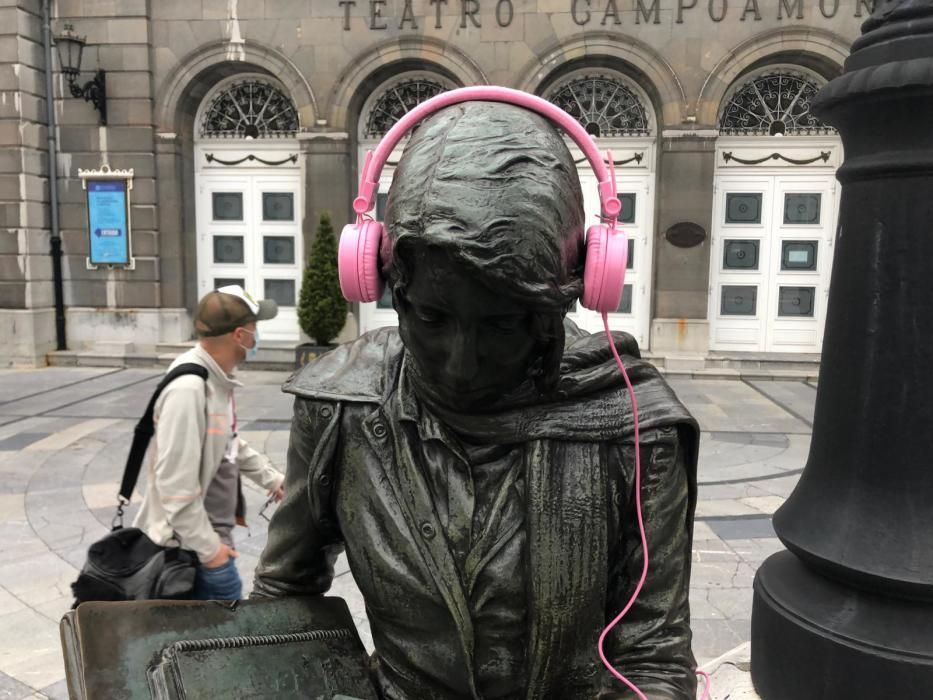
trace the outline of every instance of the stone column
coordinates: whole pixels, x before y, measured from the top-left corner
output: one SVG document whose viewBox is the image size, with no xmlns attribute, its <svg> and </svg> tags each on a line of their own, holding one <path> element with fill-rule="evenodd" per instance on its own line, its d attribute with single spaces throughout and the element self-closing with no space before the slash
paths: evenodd
<svg viewBox="0 0 933 700">
<path fill-rule="evenodd" d="M 305 253 L 309 252 L 311 243 L 321 214 L 326 211 L 330 213 L 334 229 L 338 235 L 348 220 L 351 209 L 351 201 L 356 192 L 351 192 L 351 160 L 349 134 L 342 132 L 322 132 L 299 133 L 305 181 L 304 233 Z"/>
<path fill-rule="evenodd" d="M 710 231 L 712 212 L 715 160 L 716 131 L 697 132 L 665 130 L 662 141 L 658 184 L 659 190 L 655 247 L 656 262 L 655 295 L 651 335 L 651 350 L 661 352 L 705 354 L 710 346 L 707 315 L 710 254 Z M 687 247 L 672 244 L 666 237 L 667 230 L 678 224 L 693 224 L 705 233 L 705 238 Z M 678 236 L 674 236 L 681 245 L 689 243 Z"/>
<path fill-rule="evenodd" d="M 4 29 L 0 35 L 0 90 L 4 98 L 0 108 L 0 339 L 4 351 L 0 356 L 0 367 L 15 365 L 44 365 L 46 353 L 56 350 L 56 336 L 52 260 L 50 254 L 50 227 L 48 150 L 45 95 L 45 56 L 43 52 L 41 2 L 3 8 Z"/>
<path fill-rule="evenodd" d="M 865 700 L 933 697 L 933 252 L 933 0 L 890 0 L 878 3 L 840 76 L 823 89 L 812 110 L 840 130 L 846 157 L 837 174 L 843 189 L 813 434 L 808 463 L 796 489 L 774 516 L 775 531 L 789 550 L 764 561 L 756 576 L 752 621 L 752 677 L 763 700 Z"/>
<path fill-rule="evenodd" d="M 161 297 L 159 341 L 163 343 L 178 343 L 188 340 L 192 336 L 191 320 L 187 310 L 185 291 L 186 271 L 189 266 L 188 261 L 196 256 L 189 245 L 185 245 L 183 177 L 180 140 L 175 133 L 161 132 L 155 135 L 155 161 L 158 204 L 158 247 Z"/>
<path fill-rule="evenodd" d="M 338 240 L 343 227 L 350 219 L 352 198 L 356 195 L 355 170 L 353 166 L 349 134 L 344 132 L 316 131 L 298 134 L 301 148 L 305 186 L 304 221 L 302 226 L 305 258 L 310 254 L 312 241 L 321 215 L 325 211 L 330 213 L 332 223 Z M 352 303 L 346 324 L 335 342 L 344 342 L 356 337 L 358 333 L 358 305 Z"/>
</svg>

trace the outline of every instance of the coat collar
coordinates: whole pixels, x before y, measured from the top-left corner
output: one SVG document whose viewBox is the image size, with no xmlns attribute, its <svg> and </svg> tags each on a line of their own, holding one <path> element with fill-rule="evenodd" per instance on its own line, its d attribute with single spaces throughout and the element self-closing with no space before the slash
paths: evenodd
<svg viewBox="0 0 933 700">
<path fill-rule="evenodd" d="M 447 426 L 478 441 L 521 442 L 532 439 L 557 439 L 591 441 L 614 440 L 631 436 L 634 428 L 629 397 L 604 337 L 599 334 L 587 335 L 572 327 L 562 365 L 562 376 L 556 393 L 546 401 L 527 402 L 500 413 L 476 416 L 462 416 L 431 405 L 431 411 Z M 282 390 L 304 398 L 378 404 L 384 404 L 403 380 L 405 352 L 396 328 L 382 328 L 341 346 L 311 362 L 287 381 Z M 696 422 L 653 366 L 637 357 L 638 350 L 628 345 L 630 338 L 620 334 L 615 340 L 625 364 L 634 387 L 639 405 L 639 417 L 643 430 L 682 422 L 697 432 Z"/>
<path fill-rule="evenodd" d="M 230 391 L 244 385 L 233 376 L 235 375 L 229 375 L 218 365 L 216 361 L 199 342 L 190 352 L 193 360 L 207 368 L 210 376 L 211 381 Z"/>
</svg>

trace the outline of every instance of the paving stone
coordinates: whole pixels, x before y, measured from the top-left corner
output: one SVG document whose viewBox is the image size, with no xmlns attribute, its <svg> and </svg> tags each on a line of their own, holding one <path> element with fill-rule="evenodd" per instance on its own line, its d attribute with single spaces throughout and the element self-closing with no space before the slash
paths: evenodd
<svg viewBox="0 0 933 700">
<path fill-rule="evenodd" d="M 27 606 L 21 601 L 3 588 L 0 586 L 0 617 L 26 609 Z"/>
<path fill-rule="evenodd" d="M 728 620 L 724 619 L 702 619 L 690 620 L 693 633 L 693 648 L 698 664 L 701 665 L 719 656 L 725 651 L 745 642 L 750 639 L 750 622 L 750 616 L 745 618 Z"/>
<path fill-rule="evenodd" d="M 157 374 L 149 379 L 132 385 L 123 387 L 103 395 L 88 399 L 50 412 L 54 416 L 85 417 L 133 417 L 137 420 L 144 413 L 152 394 L 155 390 L 161 375 Z M 128 371 L 143 371 L 149 374 L 150 370 L 124 370 Z"/>
<path fill-rule="evenodd" d="M 772 402 L 743 382 L 723 380 L 702 380 L 671 378 L 670 383 L 679 397 L 695 415 L 703 430 L 720 431 L 809 433 L 809 426 Z"/>
<path fill-rule="evenodd" d="M 756 568 L 762 562 L 771 555 L 784 550 L 785 548 L 782 542 L 777 537 L 764 537 L 756 539 L 733 539 L 729 541 L 729 545 L 739 558 Z"/>
<path fill-rule="evenodd" d="M 714 619 L 721 620 L 726 618 L 722 611 L 711 604 L 708 599 L 707 594 L 709 589 L 699 589 L 691 588 L 689 595 L 691 621 L 703 619 Z"/>
<path fill-rule="evenodd" d="M 93 380 L 45 392 L 35 396 L 0 405 L 0 415 L 36 415 L 54 410 L 57 415 L 62 415 L 63 406 L 91 400 L 95 396 L 120 389 L 160 375 L 160 370 L 140 369 L 128 369 L 105 374 Z M 137 385 L 136 392 L 140 391 Z"/>
<path fill-rule="evenodd" d="M 712 484 L 702 482 L 698 485 L 700 498 L 703 502 L 733 501 L 740 503 L 742 499 L 754 497 L 763 497 L 774 496 L 771 492 L 760 488 L 756 482 L 744 481 L 724 483 L 711 482 Z M 701 517 L 707 517 L 717 514 L 704 512 Z M 744 512 L 749 515 L 758 512 L 754 509 L 750 512 Z"/>
<path fill-rule="evenodd" d="M 53 622 L 58 624 L 66 613 L 71 610 L 74 602 L 74 597 L 70 594 L 46 602 L 38 605 L 32 608 Z"/>
<path fill-rule="evenodd" d="M 812 426 L 814 413 L 816 393 L 813 387 L 804 382 L 797 381 L 793 382 L 779 381 L 749 381 L 748 383 L 788 411 L 805 421 L 808 425 Z"/>
<path fill-rule="evenodd" d="M 4 632 L 0 637 L 0 671 L 33 688 L 46 687 L 64 678 L 64 669 L 58 625 L 32 609 L 27 609 L 0 617 L 0 627 Z"/>
<path fill-rule="evenodd" d="M 12 451 L 17 452 L 22 449 L 42 440 L 50 436 L 51 433 L 22 432 L 0 441 L 0 451 Z"/>
<path fill-rule="evenodd" d="M 95 419 L 81 422 L 29 445 L 27 449 L 32 450 L 60 450 L 70 446 L 88 436 L 108 428 L 117 421 L 113 419 Z"/>
<path fill-rule="evenodd" d="M 64 679 L 46 687 L 41 690 L 42 695 L 52 700 L 69 700 L 69 696 L 66 682 Z"/>
<path fill-rule="evenodd" d="M 756 482 L 756 487 L 766 492 L 781 496 L 786 499 L 792 492 L 799 480 L 800 473 L 783 477 Z"/>
<path fill-rule="evenodd" d="M 694 542 L 692 553 L 692 560 L 695 562 L 736 562 L 741 559 L 734 550 L 734 549 L 720 539 L 708 539 Z"/>
<path fill-rule="evenodd" d="M 79 421 L 69 418 L 53 418 L 37 416 L 26 417 L 7 424 L 0 427 L 0 440 L 3 440 L 23 432 L 37 432 L 49 435 L 73 425 Z"/>
<path fill-rule="evenodd" d="M 702 561 L 693 563 L 691 573 L 691 586 L 698 588 L 714 588 L 725 589 L 748 588 L 752 586 L 755 570 L 748 564 L 742 561 L 736 560 L 732 561 L 712 562 Z"/>
<path fill-rule="evenodd" d="M 706 540 L 718 540 L 718 538 L 706 522 L 699 521 L 695 521 L 694 526 L 694 547 Z"/>
<path fill-rule="evenodd" d="M 712 607 L 720 612 L 723 619 L 735 619 L 749 616 L 752 604 L 753 591 L 751 587 L 729 589 L 711 588 L 705 590 L 706 600 Z"/>
<path fill-rule="evenodd" d="M 741 502 L 765 514 L 771 515 L 783 504 L 786 499 L 778 496 L 752 496 L 739 499 Z"/>
<path fill-rule="evenodd" d="M 52 552 L 47 552 L 29 558 L 27 567 L 20 562 L 0 564 L 0 585 L 27 605 L 34 606 L 71 595 L 70 584 L 78 575 L 77 569 Z"/>
<path fill-rule="evenodd" d="M 23 493 L 0 493 L 0 522 L 4 522 L 18 520 L 25 520 L 25 499 Z"/>
<path fill-rule="evenodd" d="M 276 387 L 264 386 L 247 386 L 237 390 L 237 409 L 238 417 L 243 421 L 271 420 L 278 421 L 290 421 L 293 413 L 294 396 L 283 393 Z"/>
<path fill-rule="evenodd" d="M 738 539 L 772 538 L 776 536 L 774 532 L 771 517 L 766 516 L 761 518 L 717 520 L 708 522 L 716 533 L 725 540 Z"/>
<path fill-rule="evenodd" d="M 33 694 L 33 689 L 27 686 L 2 672 L 0 672 L 0 700 L 20 700 Z"/>
<path fill-rule="evenodd" d="M 13 564 L 20 565 L 34 556 L 48 552 L 48 548 L 34 532 L 26 519 L 11 521 L 0 521 L 0 568 L 6 565 Z"/>
<path fill-rule="evenodd" d="M 710 675 L 710 700 L 760 700 L 752 685 L 750 672 L 751 642 L 745 642 L 721 656 L 702 665 L 702 669 Z"/>
<path fill-rule="evenodd" d="M 2 397 L 0 403 L 5 404 L 27 397 L 96 379 L 104 375 L 111 374 L 120 370 L 112 368 L 43 368 L 34 370 L 27 369 L 5 370 L 0 373 L 0 386 L 2 386 Z"/>
<path fill-rule="evenodd" d="M 272 420 L 255 420 L 245 423 L 244 428 L 253 431 L 288 431 L 292 420 L 290 419 Z"/>
<path fill-rule="evenodd" d="M 697 505 L 696 518 L 701 519 L 712 517 L 747 515 L 760 515 L 760 511 L 737 500 L 727 499 L 706 499 L 700 501 Z"/>
</svg>

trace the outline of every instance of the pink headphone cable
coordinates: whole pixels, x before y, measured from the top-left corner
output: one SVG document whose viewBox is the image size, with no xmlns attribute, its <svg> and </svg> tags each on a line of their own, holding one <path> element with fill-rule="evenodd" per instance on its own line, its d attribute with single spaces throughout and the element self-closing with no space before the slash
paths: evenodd
<svg viewBox="0 0 933 700">
<path fill-rule="evenodd" d="M 644 585 L 647 576 L 649 563 L 648 548 L 641 506 L 641 472 L 638 407 L 633 387 L 614 343 L 609 326 L 607 313 L 602 311 L 602 319 L 609 345 L 616 363 L 623 377 L 633 409 L 635 464 L 635 486 L 637 517 L 641 542 L 644 554 L 644 561 L 641 576 L 631 597 L 623 609 L 606 627 L 600 635 L 597 647 L 599 657 L 610 673 L 636 693 L 640 700 L 648 700 L 636 685 L 619 673 L 606 657 L 604 651 L 604 642 L 607 635 L 621 620 L 633 605 Z M 700 700 L 708 700 L 711 684 L 708 674 L 698 669 L 694 672 L 705 680 L 705 686 Z"/>
</svg>

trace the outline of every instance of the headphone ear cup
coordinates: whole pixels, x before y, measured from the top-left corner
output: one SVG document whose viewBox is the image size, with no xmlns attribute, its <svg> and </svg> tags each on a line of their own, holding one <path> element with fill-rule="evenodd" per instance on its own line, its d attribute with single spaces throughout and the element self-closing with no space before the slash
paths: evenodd
<svg viewBox="0 0 933 700">
<path fill-rule="evenodd" d="M 348 224 L 343 228 L 340 239 L 338 254 L 338 272 L 342 294 L 350 301 L 364 303 L 374 302 L 381 298 L 384 288 L 384 282 L 379 271 L 379 257 L 383 228 L 380 222 L 366 220 L 359 224 Z"/>
<path fill-rule="evenodd" d="M 613 312 L 617 310 L 622 297 L 628 252 L 627 237 L 620 229 L 613 230 L 603 225 L 593 225 L 586 232 L 586 257 L 584 267 L 584 282 L 581 300 L 584 307 L 600 312 Z"/>
</svg>

